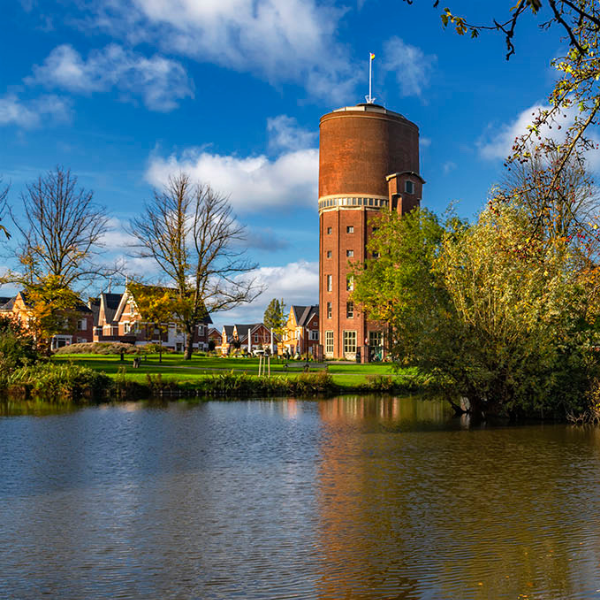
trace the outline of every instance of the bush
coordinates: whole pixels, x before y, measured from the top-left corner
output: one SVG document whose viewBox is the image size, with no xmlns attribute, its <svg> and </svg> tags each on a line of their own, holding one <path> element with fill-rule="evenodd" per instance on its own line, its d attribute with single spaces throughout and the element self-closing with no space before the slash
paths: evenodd
<svg viewBox="0 0 600 600">
<path fill-rule="evenodd" d="M 82 399 L 101 398 L 112 386 L 110 378 L 103 373 L 97 372 L 90 368 L 71 364 L 62 364 L 42 363 L 34 366 L 26 366 L 16 370 L 8 376 L 7 381 L 9 389 L 14 388 L 20 391 L 22 395 L 31 396 L 54 401 L 78 401 Z"/>
<path fill-rule="evenodd" d="M 136 354 L 140 352 L 140 348 L 132 344 L 117 342 L 95 342 L 91 343 L 81 343 L 73 344 L 60 348 L 55 351 L 56 354 L 96 354 L 100 355 L 119 354 L 122 352 L 126 354 Z"/>
<path fill-rule="evenodd" d="M 35 362 L 38 358 L 34 340 L 18 321 L 4 316 L 0 316 L 0 374 L 5 377 L 15 369 L 30 363 Z"/>
</svg>

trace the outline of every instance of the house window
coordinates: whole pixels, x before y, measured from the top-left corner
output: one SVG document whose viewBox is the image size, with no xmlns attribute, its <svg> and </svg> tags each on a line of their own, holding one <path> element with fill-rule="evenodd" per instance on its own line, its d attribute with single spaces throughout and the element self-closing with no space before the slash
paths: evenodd
<svg viewBox="0 0 600 600">
<path fill-rule="evenodd" d="M 354 257 L 354 251 L 352 250 L 347 250 L 346 252 L 346 256 L 349 257 Z"/>
<path fill-rule="evenodd" d="M 331 302 L 327 302 L 327 318 L 330 319 L 332 318 L 332 304 Z"/>
<path fill-rule="evenodd" d="M 333 257 L 332 256 L 332 251 L 327 251 L 326 257 L 329 258 Z"/>
<path fill-rule="evenodd" d="M 347 283 L 346 287 L 347 291 L 353 291 L 354 289 L 354 278 L 353 276 L 349 276 L 347 279 Z"/>
<path fill-rule="evenodd" d="M 346 232 L 350 234 L 350 233 L 354 233 L 354 227 L 352 226 L 347 226 L 346 228 Z"/>
<path fill-rule="evenodd" d="M 77 321 L 77 329 L 78 331 L 82 331 L 87 330 L 87 320 L 85 319 L 81 319 Z"/>
<path fill-rule="evenodd" d="M 259 341 L 259 338 L 258 334 L 255 334 L 253 337 L 253 341 L 256 345 Z"/>
<path fill-rule="evenodd" d="M 372 252 L 372 257 L 375 258 L 379 258 L 379 253 L 375 251 Z"/>
<path fill-rule="evenodd" d="M 345 354 L 355 354 L 357 348 L 356 344 L 357 338 L 357 331 L 343 331 L 343 350 Z"/>
<path fill-rule="evenodd" d="M 198 326 L 198 332 L 199 336 L 204 336 L 205 332 L 205 326 L 201 324 L 201 325 Z"/>
<path fill-rule="evenodd" d="M 369 346 L 373 348 L 378 348 L 383 346 L 383 331 L 369 331 Z"/>
<path fill-rule="evenodd" d="M 332 280 L 332 275 L 326 275 L 327 288 L 326 286 L 326 288 L 328 292 L 331 292 L 332 290 L 332 284 L 333 278 Z"/>
<path fill-rule="evenodd" d="M 332 234 L 332 227 L 328 227 L 327 230 L 327 234 Z"/>
<path fill-rule="evenodd" d="M 331 355 L 334 353 L 334 332 L 332 331 L 326 331 L 325 334 L 326 334 L 326 338 L 325 349 L 326 354 Z"/>
<path fill-rule="evenodd" d="M 411 181 L 406 181 L 405 184 L 405 192 L 409 194 L 414 194 L 414 183 Z"/>
<path fill-rule="evenodd" d="M 353 301 L 349 301 L 347 302 L 346 311 L 346 317 L 349 318 L 353 318 L 354 316 L 354 303 Z"/>
<path fill-rule="evenodd" d="M 309 333 L 309 339 L 312 341 L 318 341 L 319 339 L 319 331 L 317 330 L 311 330 Z"/>
<path fill-rule="evenodd" d="M 124 325 L 124 332 L 125 334 L 129 333 L 131 329 L 131 325 L 129 322 L 125 322 Z"/>
</svg>

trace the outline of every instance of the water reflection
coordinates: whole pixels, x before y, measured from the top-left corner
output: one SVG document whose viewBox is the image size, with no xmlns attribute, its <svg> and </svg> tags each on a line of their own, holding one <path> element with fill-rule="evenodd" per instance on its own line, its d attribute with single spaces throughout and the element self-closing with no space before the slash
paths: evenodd
<svg viewBox="0 0 600 600">
<path fill-rule="evenodd" d="M 600 598 L 600 430 L 555 425 L 465 430 L 443 402 L 406 398 L 356 396 L 325 401 L 279 401 L 132 403 L 73 411 L 68 407 L 52 412 L 46 407 L 4 408 L 0 420 L 0 547 L 3 563 L 0 596 L 25 600 L 47 596 L 65 598 L 352 598 L 369 599 Z"/>
</svg>

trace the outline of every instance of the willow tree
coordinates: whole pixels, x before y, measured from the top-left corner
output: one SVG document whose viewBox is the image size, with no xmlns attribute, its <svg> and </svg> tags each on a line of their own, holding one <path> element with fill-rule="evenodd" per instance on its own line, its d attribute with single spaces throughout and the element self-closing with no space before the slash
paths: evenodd
<svg viewBox="0 0 600 600">
<path fill-rule="evenodd" d="M 172 318 L 185 330 L 186 335 L 185 360 L 191 359 L 194 333 L 209 313 L 226 310 L 254 300 L 263 290 L 256 288 L 256 281 L 248 274 L 258 266 L 245 259 L 240 243 L 244 238 L 244 228 L 235 220 L 228 198 L 216 192 L 208 185 L 192 182 L 187 174 L 181 173 L 170 178 L 163 190 L 155 190 L 151 200 L 147 202 L 141 214 L 130 221 L 130 231 L 136 240 L 137 255 L 154 261 L 162 273 L 164 283 L 172 289 L 174 294 Z"/>
</svg>

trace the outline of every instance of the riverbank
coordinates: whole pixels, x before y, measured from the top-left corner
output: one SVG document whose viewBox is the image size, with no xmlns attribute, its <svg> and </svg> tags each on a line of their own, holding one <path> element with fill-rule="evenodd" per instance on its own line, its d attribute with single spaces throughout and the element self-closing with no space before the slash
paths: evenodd
<svg viewBox="0 0 600 600">
<path fill-rule="evenodd" d="M 184 397 L 188 396 L 214 398 L 235 397 L 324 396 L 356 392 L 377 392 L 406 393 L 421 392 L 431 388 L 431 380 L 414 369 L 395 370 L 388 364 L 358 365 L 354 363 L 332 363 L 314 370 L 308 362 L 308 372 L 303 372 L 305 363 L 272 360 L 270 376 L 258 375 L 259 359 L 226 359 L 195 356 L 191 361 L 183 361 L 180 355 L 164 356 L 160 363 L 158 356 L 150 355 L 135 368 L 132 360 L 121 361 L 119 356 L 77 355 L 68 356 L 62 355 L 48 362 L 19 369 L 6 378 L 3 387 L 5 396 L 12 400 L 36 398 L 57 402 L 99 402 L 118 399 L 137 399 L 157 397 Z"/>
</svg>

